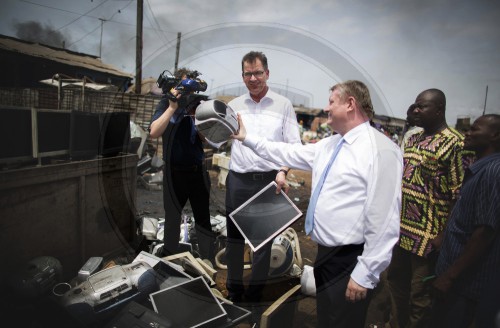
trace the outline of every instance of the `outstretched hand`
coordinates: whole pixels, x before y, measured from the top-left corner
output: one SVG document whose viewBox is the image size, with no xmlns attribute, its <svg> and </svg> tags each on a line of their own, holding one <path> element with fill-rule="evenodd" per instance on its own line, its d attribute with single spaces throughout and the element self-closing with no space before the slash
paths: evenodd
<svg viewBox="0 0 500 328">
<path fill-rule="evenodd" d="M 240 113 L 238 113 L 237 116 L 237 120 L 239 128 L 237 134 L 232 134 L 231 137 L 232 138 L 243 142 L 246 137 L 246 129 L 242 121 Z"/>
</svg>

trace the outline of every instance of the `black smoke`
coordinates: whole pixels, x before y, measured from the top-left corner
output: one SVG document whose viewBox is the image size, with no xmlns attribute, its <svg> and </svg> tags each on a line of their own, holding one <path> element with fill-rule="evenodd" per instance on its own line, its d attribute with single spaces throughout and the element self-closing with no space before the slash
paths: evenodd
<svg viewBox="0 0 500 328">
<path fill-rule="evenodd" d="M 16 37 L 25 41 L 34 42 L 60 48 L 65 48 L 65 45 L 72 44 L 68 37 L 61 32 L 56 30 L 51 26 L 46 24 L 44 25 L 38 22 L 34 21 L 29 21 L 27 22 L 19 22 L 13 23 L 16 31 Z"/>
</svg>

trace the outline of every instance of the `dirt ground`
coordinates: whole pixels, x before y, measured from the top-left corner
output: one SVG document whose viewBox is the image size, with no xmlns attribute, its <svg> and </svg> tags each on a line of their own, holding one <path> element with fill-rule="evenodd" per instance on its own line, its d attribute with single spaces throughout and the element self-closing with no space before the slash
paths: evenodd
<svg viewBox="0 0 500 328">
<path fill-rule="evenodd" d="M 289 174 L 287 178 L 291 186 L 288 195 L 289 197 L 303 213 L 303 216 L 300 218 L 291 226 L 297 234 L 299 241 L 299 245 L 302 257 L 302 261 L 304 265 L 312 265 L 316 255 L 316 246 L 304 232 L 304 221 L 310 196 L 311 176 L 310 172 L 292 170 Z M 163 218 L 164 214 L 161 190 L 148 190 L 140 183 L 138 183 L 136 204 L 139 217 L 150 217 Z M 291 302 L 295 309 L 292 321 L 292 325 L 287 327 L 315 327 L 316 323 L 315 306 L 315 299 L 304 295 L 300 295 Z M 293 287 L 300 283 L 300 278 L 296 278 L 284 276 L 273 278 L 264 292 L 264 299 L 261 305 L 263 310 L 267 308 L 275 301 Z M 218 169 L 209 170 L 211 181 L 211 187 L 210 208 L 212 216 L 220 215 L 224 215 L 224 210 L 225 186 L 218 183 Z M 216 282 L 217 288 L 224 297 L 228 294 L 225 288 L 226 270 L 215 268 L 218 270 Z M 249 323 L 243 323 L 238 326 L 242 328 L 250 327 Z M 245 270 L 244 280 L 248 278 L 249 270 Z M 186 207 L 188 215 L 190 212 L 189 203 Z"/>
</svg>

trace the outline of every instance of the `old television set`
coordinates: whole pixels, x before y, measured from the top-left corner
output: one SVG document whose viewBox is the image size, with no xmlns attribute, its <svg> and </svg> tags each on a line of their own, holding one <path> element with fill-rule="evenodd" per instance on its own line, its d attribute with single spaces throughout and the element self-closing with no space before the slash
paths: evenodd
<svg viewBox="0 0 500 328">
<path fill-rule="evenodd" d="M 283 191 L 276 195 L 276 183 L 273 181 L 228 215 L 240 232 L 247 241 L 252 250 L 256 251 L 268 242 L 272 240 L 302 216 L 302 212 L 298 208 Z"/>
</svg>

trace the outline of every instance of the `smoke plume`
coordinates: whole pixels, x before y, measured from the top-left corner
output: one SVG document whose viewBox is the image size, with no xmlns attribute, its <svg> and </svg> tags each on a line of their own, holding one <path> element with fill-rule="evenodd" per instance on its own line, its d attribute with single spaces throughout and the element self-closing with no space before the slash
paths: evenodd
<svg viewBox="0 0 500 328">
<path fill-rule="evenodd" d="M 69 38 L 59 31 L 55 30 L 52 26 L 48 25 L 43 25 L 38 22 L 34 21 L 30 21 L 26 22 L 13 23 L 16 30 L 16 36 L 20 39 L 31 42 L 36 42 L 38 43 L 56 47 L 63 48 L 65 44 L 71 44 Z"/>
</svg>

